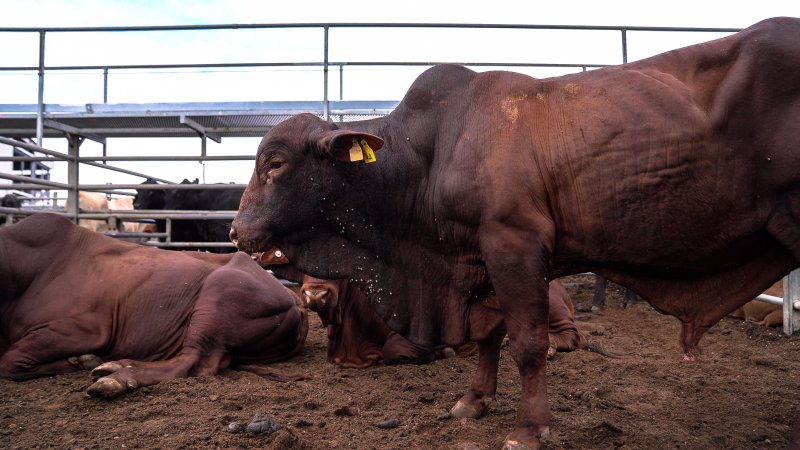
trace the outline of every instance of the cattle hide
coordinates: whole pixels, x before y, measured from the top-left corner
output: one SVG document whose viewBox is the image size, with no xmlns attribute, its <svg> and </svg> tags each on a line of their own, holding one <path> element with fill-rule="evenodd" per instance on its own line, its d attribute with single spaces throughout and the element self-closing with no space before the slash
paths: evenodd
<svg viewBox="0 0 800 450">
<path fill-rule="evenodd" d="M 633 290 L 660 312 L 679 318 L 684 359 L 694 361 L 702 334 L 726 315 L 798 266 L 800 255 L 800 126 L 800 19 L 775 17 L 734 35 L 623 65 L 547 79 L 500 71 L 477 73 L 456 65 L 435 66 L 418 77 L 394 112 L 380 119 L 335 124 L 307 114 L 295 116 L 271 128 L 259 145 L 254 169 L 230 235 L 241 250 L 258 253 L 276 244 L 301 271 L 323 279 L 349 278 L 365 293 L 388 326 L 417 345 L 479 341 L 480 359 L 472 384 L 450 413 L 457 417 L 480 417 L 494 397 L 500 335 L 485 332 L 486 300 L 496 295 L 523 385 L 515 430 L 505 439 L 508 448 L 538 447 L 550 421 L 544 371 L 548 344 L 548 281 L 561 276 L 590 271 Z"/>
</svg>

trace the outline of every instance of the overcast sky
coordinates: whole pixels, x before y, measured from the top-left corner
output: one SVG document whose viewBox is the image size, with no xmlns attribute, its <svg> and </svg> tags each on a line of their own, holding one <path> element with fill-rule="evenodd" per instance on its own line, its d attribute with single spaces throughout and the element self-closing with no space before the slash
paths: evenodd
<svg viewBox="0 0 800 450">
<path fill-rule="evenodd" d="M 497 0 L 311 1 L 29 0 L 0 0 L 0 27 L 62 27 L 260 23 L 450 23 L 606 25 L 743 28 L 765 18 L 782 15 L 800 17 L 800 0 L 727 1 L 675 0 L 661 2 L 592 0 L 547 2 Z M 616 64 L 620 62 L 619 33 L 576 33 L 466 30 L 337 30 L 330 33 L 330 59 L 334 61 L 570 62 Z M 48 33 L 46 65 L 207 63 L 216 62 L 306 62 L 322 60 L 322 35 L 319 29 L 149 33 L 114 33 L 94 34 Z M 321 100 L 323 91 L 320 70 L 251 70 L 186 72 L 178 71 L 111 74 L 109 82 L 109 102 Z M 344 100 L 399 100 L 420 69 L 350 68 L 343 79 Z M 135 165 L 131 168 L 174 180 L 206 176 L 206 182 L 247 182 L 253 163 L 232 163 Z M 53 73 L 45 79 L 45 103 L 102 103 L 102 77 L 97 72 L 73 74 Z M 717 34 L 681 36 L 633 34 L 628 37 L 630 61 L 674 48 L 721 37 Z M 143 140 L 110 140 L 110 154 L 157 153 L 193 154 L 199 152 L 199 139 Z M 33 66 L 37 65 L 38 34 L 0 33 L 0 64 L 8 66 Z M 36 76 L 0 73 L 0 103 L 36 103 Z M 253 154 L 258 139 L 224 139 L 222 144 L 209 143 L 209 153 Z M 137 182 L 141 179 L 87 169 L 82 172 L 83 183 Z M 44 146 L 65 151 L 64 139 L 47 139 Z M 331 99 L 338 99 L 338 76 L 331 79 Z M 81 150 L 86 154 L 98 152 L 100 147 L 88 142 Z M 538 77 L 559 75 L 562 71 L 529 71 Z M 61 167 L 53 173 L 56 180 L 66 176 Z"/>
<path fill-rule="evenodd" d="M 499 0 L 488 1 L 464 0 L 455 1 L 413 0 L 396 1 L 360 0 L 319 1 L 315 0 L 274 1 L 264 0 L 223 1 L 217 0 L 1 0 L 3 12 L 0 21 L 3 26 L 26 27 L 53 26 L 101 26 L 235 23 L 372 22 L 489 23 L 674 26 L 697 27 L 745 27 L 761 19 L 781 15 L 800 16 L 800 2 L 792 0 L 726 1 L 678 0 L 655 2 L 637 0 L 521 1 Z"/>
</svg>

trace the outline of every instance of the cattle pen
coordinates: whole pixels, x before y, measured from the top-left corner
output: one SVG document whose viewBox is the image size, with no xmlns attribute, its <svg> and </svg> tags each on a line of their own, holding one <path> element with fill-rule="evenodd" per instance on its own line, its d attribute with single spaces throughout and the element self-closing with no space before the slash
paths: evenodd
<svg viewBox="0 0 800 450">
<path fill-rule="evenodd" d="M 0 63 L 0 77 L 15 88 L 0 96 L 0 184 L 0 197 L 9 192 L 22 206 L 0 206 L 0 226 L 43 211 L 61 213 L 73 221 L 98 220 L 107 223 L 110 237 L 139 240 L 142 245 L 175 249 L 233 250 L 230 241 L 185 241 L 174 239 L 175 223 L 192 220 L 231 220 L 237 211 L 209 206 L 202 209 L 86 209 L 79 204 L 80 192 L 104 193 L 109 198 L 131 198 L 138 192 L 230 191 L 244 188 L 253 166 L 258 139 L 278 123 L 303 112 L 340 123 L 386 116 L 400 103 L 396 90 L 384 95 L 369 87 L 390 83 L 404 89 L 410 79 L 436 63 L 460 64 L 478 70 L 514 70 L 545 78 L 624 63 L 648 56 L 639 43 L 660 37 L 666 50 L 735 33 L 739 29 L 458 24 L 399 24 L 313 23 L 305 24 L 244 24 L 183 26 L 64 28 L 0 28 L 0 41 L 21 42 L 29 53 Z M 357 372 L 324 365 L 324 329 L 312 330 L 307 352 L 283 366 L 300 373 L 310 363 L 318 370 L 309 382 L 277 387 L 232 371 L 221 376 L 164 383 L 116 402 L 92 403 L 80 395 L 86 384 L 77 374 L 28 384 L 47 396 L 15 403 L 31 393 L 2 379 L 4 416 L 0 424 L 0 442 L 24 446 L 37 442 L 37 423 L 23 420 L 44 411 L 59 413 L 56 419 L 42 413 L 41 423 L 53 430 L 55 446 L 118 446 L 133 436 L 149 446 L 194 447 L 265 447 L 265 443 L 230 433 L 230 424 L 266 407 L 286 426 L 268 448 L 422 448 L 446 444 L 453 448 L 485 448 L 485 436 L 507 426 L 514 414 L 507 392 L 515 392 L 517 380 L 502 379 L 498 403 L 483 421 L 443 419 L 442 413 L 458 395 L 472 369 L 470 360 L 448 361 L 421 368 L 379 366 L 364 379 Z M 575 448 L 623 442 L 635 448 L 657 447 L 710 448 L 690 439 L 723 434 L 713 445 L 742 449 L 742 441 L 728 441 L 725 432 L 741 433 L 754 448 L 768 448 L 777 435 L 785 436 L 793 395 L 789 392 L 795 364 L 785 350 L 770 356 L 768 344 L 797 342 L 728 321 L 713 329 L 707 363 L 692 366 L 658 365 L 657 347 L 668 333 L 636 330 L 633 340 L 615 342 L 618 350 L 645 355 L 639 360 L 605 360 L 588 352 L 548 363 L 556 407 L 556 436 L 550 445 Z M 782 380 L 764 386 L 788 405 L 780 411 L 779 426 L 745 430 L 738 416 L 693 411 L 718 407 L 720 411 L 735 411 L 740 400 L 710 401 L 739 387 L 754 386 L 765 372 Z M 473 57 L 482 41 L 495 42 L 504 31 L 526 39 L 607 47 L 600 57 L 576 53 L 488 54 Z M 242 60 L 235 51 L 229 58 L 196 59 L 178 43 L 184 35 L 212 35 L 198 54 L 216 55 L 244 40 L 285 43 L 309 41 L 312 52 L 264 52 Z M 800 269 L 784 278 L 784 298 L 762 295 L 759 300 L 783 306 L 783 334 L 790 336 L 800 327 Z M 436 40 L 465 41 L 465 53 L 441 56 L 418 49 L 420 56 L 403 53 L 403 40 L 411 34 L 424 36 L 434 45 Z M 625 330 L 610 319 L 636 320 L 643 305 L 595 316 L 591 335 L 614 339 Z M 132 57 L 124 49 L 172 44 L 175 61 Z M 625 422 L 631 412 L 659 426 L 655 440 L 637 440 L 636 422 Z M 127 232 L 120 224 L 164 222 L 165 229 L 154 232 Z M 112 55 L 91 50 L 91 43 L 103 40 L 130 45 Z M 105 417 L 119 422 L 87 432 L 70 429 L 72 422 L 100 423 Z M 392 417 L 394 413 L 402 425 L 396 431 L 379 429 L 373 423 Z M 356 424 L 363 434 L 330 433 L 344 420 Z M 644 328 L 671 328 L 665 317 L 646 316 Z M 686 426 L 675 427 L 672 416 L 659 425 L 658 412 L 690 417 Z M 586 298 L 591 276 L 575 275 L 572 282 Z M 625 399 L 631 388 L 624 380 L 626 376 L 644 388 Z M 740 349 L 717 351 L 727 339 L 740 345 Z M 390 51 L 372 48 L 370 41 L 388 41 Z M 80 46 L 79 55 L 51 56 Z M 567 428 L 576 436 L 589 435 L 584 441 L 570 441 Z M 394 394 L 387 400 L 382 389 L 391 384 Z M 584 376 L 601 380 L 586 388 Z M 250 171 L 216 169 L 227 164 Z M 197 84 L 182 81 L 199 77 L 208 82 Z M 211 428 L 212 432 L 202 436 L 199 425 Z M 337 391 L 321 401 L 320 392 Z M 230 86 L 247 89 L 245 97 Z M 187 182 L 199 172 L 200 182 Z M 366 47 L 364 55 L 350 48 Z"/>
</svg>

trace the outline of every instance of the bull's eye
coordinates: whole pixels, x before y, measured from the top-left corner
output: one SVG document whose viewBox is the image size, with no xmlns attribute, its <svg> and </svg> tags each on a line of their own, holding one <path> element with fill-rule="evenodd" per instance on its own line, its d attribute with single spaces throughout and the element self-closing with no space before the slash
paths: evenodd
<svg viewBox="0 0 800 450">
<path fill-rule="evenodd" d="M 265 165 L 265 172 L 263 175 L 263 182 L 266 184 L 272 184 L 274 177 L 279 176 L 282 172 L 286 163 L 282 158 L 273 157 L 268 159 Z"/>
</svg>

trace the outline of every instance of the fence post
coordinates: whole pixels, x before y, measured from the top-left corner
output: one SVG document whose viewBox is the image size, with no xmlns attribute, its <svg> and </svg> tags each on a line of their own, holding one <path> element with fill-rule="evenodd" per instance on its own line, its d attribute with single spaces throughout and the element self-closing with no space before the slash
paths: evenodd
<svg viewBox="0 0 800 450">
<path fill-rule="evenodd" d="M 622 63 L 625 64 L 628 62 L 627 41 L 627 30 L 625 29 L 621 29 L 622 49 Z"/>
<path fill-rule="evenodd" d="M 78 188 L 79 182 L 79 149 L 83 139 L 82 137 L 71 133 L 67 133 L 68 147 L 68 154 L 74 158 L 68 161 L 67 183 L 70 187 L 67 197 L 67 202 L 66 207 L 67 211 L 74 214 L 72 218 L 77 225 L 79 218 L 79 192 Z"/>
<path fill-rule="evenodd" d="M 45 51 L 45 31 L 41 30 L 39 33 L 39 50 L 38 73 L 38 95 L 37 110 L 36 135 L 37 145 L 43 148 L 43 123 L 44 101 L 43 95 L 44 91 L 44 81 L 45 59 L 44 53 Z"/>
<path fill-rule="evenodd" d="M 783 322 L 783 328 L 784 332 L 787 336 L 791 336 L 794 332 L 800 329 L 800 312 L 794 306 L 796 302 L 800 301 L 800 269 L 797 269 L 788 274 L 784 281 Z"/>
<path fill-rule="evenodd" d="M 328 91 L 329 87 L 328 85 L 329 69 L 328 53 L 329 49 L 329 27 L 325 25 L 324 30 L 324 56 L 323 69 L 324 89 L 323 93 L 324 99 L 323 98 L 324 104 L 324 117 L 327 122 L 329 119 L 329 114 L 330 108 Z"/>
</svg>

